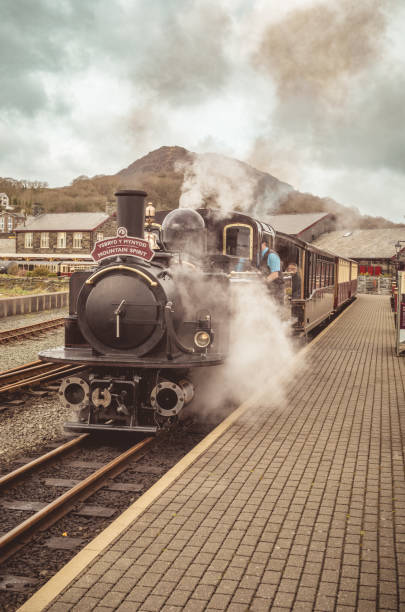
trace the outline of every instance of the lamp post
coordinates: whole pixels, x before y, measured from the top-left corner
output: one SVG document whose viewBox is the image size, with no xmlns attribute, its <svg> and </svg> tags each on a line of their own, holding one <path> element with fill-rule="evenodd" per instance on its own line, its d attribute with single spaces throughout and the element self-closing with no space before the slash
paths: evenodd
<svg viewBox="0 0 405 612">
<path fill-rule="evenodd" d="M 402 249 L 401 244 L 405 244 L 405 240 L 399 240 L 395 243 L 396 257 L 396 275 L 398 274 L 399 266 L 399 256 Z"/>
<path fill-rule="evenodd" d="M 399 272 L 400 261 L 399 257 L 402 249 L 402 244 L 405 244 L 405 240 L 399 240 L 395 243 L 396 255 L 396 285 L 394 298 L 396 303 L 395 303 L 397 338 L 397 355 L 399 356 L 401 352 L 401 345 L 404 351 L 405 335 L 405 322 L 404 317 L 405 311 L 404 309 L 405 303 L 403 303 L 403 293 L 404 291 L 403 287 L 405 278 L 405 272 Z"/>
</svg>

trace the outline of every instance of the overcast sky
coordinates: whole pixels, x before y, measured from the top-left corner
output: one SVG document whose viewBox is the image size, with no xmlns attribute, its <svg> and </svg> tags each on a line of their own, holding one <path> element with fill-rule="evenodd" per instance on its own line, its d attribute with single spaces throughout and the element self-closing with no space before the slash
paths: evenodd
<svg viewBox="0 0 405 612">
<path fill-rule="evenodd" d="M 150 151 L 164 145 L 179 145 L 196 152 L 216 152 L 239 158 L 291 184 L 299 190 L 333 198 L 344 204 L 356 206 L 363 212 L 403 222 L 405 213 L 405 6 L 398 0 L 289 0 L 279 7 L 279 0 L 57 0 L 0 0 L 1 93 L 0 98 L 0 176 L 47 181 L 50 186 L 68 185 L 77 175 L 113 174 Z"/>
</svg>

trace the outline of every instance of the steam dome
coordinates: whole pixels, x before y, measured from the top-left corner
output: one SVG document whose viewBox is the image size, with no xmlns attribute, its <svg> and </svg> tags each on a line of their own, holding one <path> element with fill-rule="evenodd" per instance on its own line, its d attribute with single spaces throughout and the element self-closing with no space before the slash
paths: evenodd
<svg viewBox="0 0 405 612">
<path fill-rule="evenodd" d="M 172 211 L 166 216 L 162 224 L 162 237 L 164 246 L 168 251 L 192 253 L 200 252 L 203 248 L 205 236 L 205 222 L 201 215 L 196 211 L 192 209 L 185 209 L 180 208 Z"/>
</svg>

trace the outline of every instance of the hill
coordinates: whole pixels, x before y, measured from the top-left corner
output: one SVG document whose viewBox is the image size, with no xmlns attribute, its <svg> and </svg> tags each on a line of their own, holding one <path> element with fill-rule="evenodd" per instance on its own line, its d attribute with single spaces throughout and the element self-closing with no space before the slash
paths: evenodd
<svg viewBox="0 0 405 612">
<path fill-rule="evenodd" d="M 34 204 L 39 204 L 45 212 L 75 212 L 104 210 L 107 201 L 114 201 L 114 194 L 117 189 L 128 188 L 144 189 L 148 194 L 148 199 L 159 209 L 170 209 L 182 205 L 197 207 L 201 206 L 220 207 L 226 210 L 241 210 L 263 218 L 270 213 L 332 212 L 337 215 L 339 227 L 346 227 L 367 229 L 392 227 L 397 225 L 380 217 L 362 216 L 357 209 L 342 205 L 329 198 L 323 198 L 298 192 L 292 186 L 282 182 L 268 173 L 262 172 L 239 160 L 212 153 L 197 154 L 177 146 L 164 146 L 135 161 L 114 175 L 79 176 L 68 186 L 60 188 L 48 188 L 45 184 L 37 182 L 19 181 L 10 178 L 0 179 L 0 191 L 8 194 L 12 205 L 31 214 Z"/>
</svg>

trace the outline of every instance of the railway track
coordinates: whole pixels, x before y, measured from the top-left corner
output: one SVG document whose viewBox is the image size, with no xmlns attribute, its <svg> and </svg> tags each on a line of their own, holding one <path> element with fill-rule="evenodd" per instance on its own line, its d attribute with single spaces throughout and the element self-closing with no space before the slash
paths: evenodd
<svg viewBox="0 0 405 612">
<path fill-rule="evenodd" d="M 0 331 L 0 344 L 11 342 L 19 339 L 24 338 L 59 327 L 63 325 L 66 317 L 60 317 L 58 318 L 52 319 L 34 324 L 17 328 L 4 331 Z"/>
<path fill-rule="evenodd" d="M 39 532 L 49 528 L 57 521 L 71 511 L 78 504 L 86 499 L 129 466 L 130 462 L 141 458 L 155 438 L 145 438 L 76 484 L 67 491 L 49 503 L 37 503 L 41 508 L 27 519 L 22 522 L 0 537 L 0 564 L 7 560 L 13 554 L 21 548 Z M 14 471 L 0 478 L 0 490 L 2 494 L 11 488 L 16 486 L 16 482 L 33 474 L 47 463 L 56 459 L 82 444 L 89 434 L 85 434 L 68 442 Z"/>
<path fill-rule="evenodd" d="M 85 366 L 73 366 L 69 364 L 65 364 L 61 365 L 56 363 L 44 362 L 37 360 L 0 373 L 0 396 L 3 394 L 8 394 L 19 391 L 26 387 L 36 386 L 55 379 L 83 370 Z"/>
</svg>

